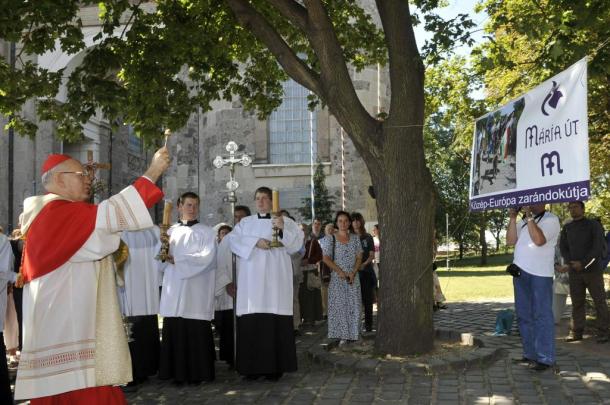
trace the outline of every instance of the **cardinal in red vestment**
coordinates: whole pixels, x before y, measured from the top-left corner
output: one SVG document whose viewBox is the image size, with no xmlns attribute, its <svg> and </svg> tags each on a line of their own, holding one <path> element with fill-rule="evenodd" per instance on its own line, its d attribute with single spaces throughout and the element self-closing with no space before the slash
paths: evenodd
<svg viewBox="0 0 610 405">
<path fill-rule="evenodd" d="M 145 229 L 154 226 L 148 210 L 164 196 L 155 183 L 171 162 L 165 146 L 156 152 L 147 171 L 130 186 L 96 206 L 88 202 L 91 194 L 91 175 L 80 162 L 66 155 L 51 155 L 42 166 L 42 183 L 48 194 L 28 198 L 24 202 L 24 214 L 22 229 L 26 239 L 20 276 L 24 283 L 23 298 L 23 348 L 16 381 L 15 399 L 31 399 L 31 404 L 125 404 L 124 395 L 117 385 L 128 383 L 131 379 L 129 352 L 116 294 L 115 269 L 112 254 L 119 247 L 121 231 Z"/>
</svg>

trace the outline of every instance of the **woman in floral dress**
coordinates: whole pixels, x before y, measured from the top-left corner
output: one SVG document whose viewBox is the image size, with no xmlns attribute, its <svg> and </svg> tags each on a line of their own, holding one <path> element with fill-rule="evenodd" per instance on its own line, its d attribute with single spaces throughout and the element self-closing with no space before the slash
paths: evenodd
<svg viewBox="0 0 610 405">
<path fill-rule="evenodd" d="M 323 261 L 331 270 L 331 280 L 329 286 L 328 309 L 328 337 L 332 339 L 340 339 L 342 343 L 359 340 L 359 332 L 361 297 L 360 282 L 357 273 L 362 260 L 362 249 L 358 235 L 351 233 L 351 225 L 352 219 L 346 211 L 338 211 L 335 218 L 335 226 L 338 230 L 331 236 L 327 236 L 319 241 L 323 251 Z"/>
</svg>

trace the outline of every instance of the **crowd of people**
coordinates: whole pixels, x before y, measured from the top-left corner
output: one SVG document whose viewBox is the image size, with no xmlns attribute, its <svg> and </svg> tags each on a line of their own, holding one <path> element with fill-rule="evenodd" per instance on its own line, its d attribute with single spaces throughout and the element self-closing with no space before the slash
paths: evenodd
<svg viewBox="0 0 610 405">
<path fill-rule="evenodd" d="M 155 183 L 170 164 L 166 148 L 161 148 L 144 174 L 124 190 L 97 205 L 90 203 L 92 175 L 81 163 L 65 155 L 51 155 L 42 167 L 42 181 L 48 194 L 27 198 L 18 228 L 9 238 L 0 233 L 0 353 L 8 354 L 9 363 L 18 364 L 15 398 L 30 399 L 32 404 L 67 404 L 126 403 L 122 389 L 134 389 L 153 375 L 177 384 L 198 384 L 215 380 L 217 335 L 219 358 L 248 380 L 279 380 L 285 372 L 297 371 L 296 340 L 302 327 L 327 319 L 328 337 L 343 346 L 359 340 L 362 334 L 373 331 L 373 307 L 377 296 L 380 258 L 379 228 L 376 224 L 369 235 L 363 215 L 338 210 L 333 222 L 325 225 L 317 218 L 310 225 L 297 223 L 285 209 L 280 212 L 271 189 L 259 186 L 254 195 L 254 210 L 242 204 L 234 209 L 234 226 L 222 223 L 213 228 L 198 222 L 201 200 L 195 192 L 185 192 L 177 201 L 178 222 L 155 227 L 148 210 L 164 196 Z M 524 207 L 521 221 L 511 209 L 506 243 L 515 246 L 513 266 L 516 311 L 523 348 L 523 358 L 515 360 L 539 371 L 554 366 L 554 309 L 561 314 L 566 290 L 572 297 L 572 331 L 568 341 L 583 340 L 585 317 L 585 292 L 589 289 L 597 312 L 597 342 L 608 342 L 610 324 L 602 271 L 607 265 L 607 245 L 600 222 L 584 217 L 584 202 L 578 201 L 568 204 L 572 220 L 561 229 L 558 218 L 540 205 Z M 13 403 L 6 362 L 0 362 L 0 403 Z M 435 308 L 444 308 L 442 291 L 435 287 Z"/>
<path fill-rule="evenodd" d="M 375 238 L 366 232 L 364 216 L 340 210 L 328 225 L 315 218 L 311 224 L 298 224 L 287 211 L 275 212 L 272 189 L 261 187 L 255 191 L 253 213 L 245 204 L 234 207 L 234 226 L 222 223 L 213 228 L 198 222 L 201 200 L 195 192 L 184 193 L 177 201 L 178 222 L 164 227 L 154 225 L 148 210 L 164 196 L 155 183 L 168 166 L 169 156 L 165 147 L 157 151 L 148 170 L 128 188 L 97 205 L 90 203 L 92 173 L 79 162 L 65 155 L 51 155 L 43 165 L 42 176 L 47 194 L 26 199 L 18 228 L 10 238 L 0 235 L 0 332 L 0 353 L 6 353 L 9 364 L 0 361 L 0 403 L 13 403 L 7 365 L 18 366 L 14 398 L 31 400 L 32 404 L 125 403 L 123 391 L 134 390 L 153 375 L 180 384 L 197 384 L 214 381 L 218 343 L 218 358 L 247 379 L 279 380 L 284 373 L 297 370 L 296 339 L 304 326 L 328 319 L 328 338 L 337 339 L 341 345 L 359 340 L 362 333 L 373 331 L 373 306 L 376 298 L 379 270 L 379 227 L 374 227 Z M 168 245 L 167 255 L 161 255 L 164 238 Z"/>
</svg>

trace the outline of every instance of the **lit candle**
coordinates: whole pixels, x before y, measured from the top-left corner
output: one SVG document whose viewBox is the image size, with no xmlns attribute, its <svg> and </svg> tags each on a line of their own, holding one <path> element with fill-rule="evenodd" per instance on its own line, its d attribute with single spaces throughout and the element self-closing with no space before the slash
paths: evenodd
<svg viewBox="0 0 610 405">
<path fill-rule="evenodd" d="M 170 223 L 172 208 L 173 205 L 171 201 L 167 200 L 166 199 L 164 206 L 163 217 L 162 224 L 165 225 L 169 225 Z"/>
<path fill-rule="evenodd" d="M 279 192 L 277 189 L 273 189 L 272 192 L 272 211 L 275 215 L 275 213 L 279 213 L 280 209 L 279 200 Z"/>
</svg>

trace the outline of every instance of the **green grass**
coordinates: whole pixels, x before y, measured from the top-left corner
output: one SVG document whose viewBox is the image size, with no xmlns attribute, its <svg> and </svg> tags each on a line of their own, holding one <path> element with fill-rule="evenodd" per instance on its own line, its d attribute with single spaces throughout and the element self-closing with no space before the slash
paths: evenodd
<svg viewBox="0 0 610 405">
<path fill-rule="evenodd" d="M 443 292 L 448 302 L 478 301 L 500 299 L 504 300 L 513 298 L 512 277 L 505 272 L 505 268 L 512 260 L 513 254 L 488 256 L 488 265 L 480 266 L 480 257 L 469 257 L 462 260 L 450 261 L 450 271 L 445 270 L 445 260 L 437 261 L 438 268 L 437 272 Z"/>
</svg>

